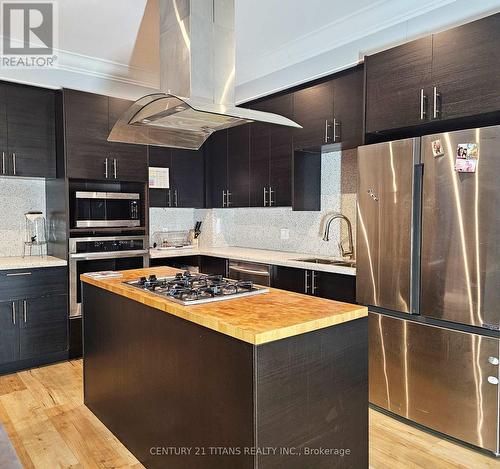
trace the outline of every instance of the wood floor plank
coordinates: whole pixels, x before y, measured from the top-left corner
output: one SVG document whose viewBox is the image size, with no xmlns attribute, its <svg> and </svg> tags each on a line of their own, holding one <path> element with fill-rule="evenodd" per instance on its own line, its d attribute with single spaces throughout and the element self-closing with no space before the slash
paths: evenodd
<svg viewBox="0 0 500 469">
<path fill-rule="evenodd" d="M 80 464 L 78 460 L 45 414 L 43 405 L 33 396 L 29 390 L 21 390 L 0 397 L 0 402 L 3 406 L 26 450 L 35 468 L 75 468 Z"/>
<path fill-rule="evenodd" d="M 130 468 L 139 462 L 134 457 L 106 428 L 85 406 L 75 407 L 64 405 L 44 410 L 51 421 L 78 459 L 85 462 L 85 467 L 106 468 Z"/>
<path fill-rule="evenodd" d="M 13 392 L 22 390 L 26 389 L 25 385 L 17 374 L 6 375 L 0 376 L 0 396 Z"/>
<path fill-rule="evenodd" d="M 412 426 L 374 410 L 370 408 L 370 467 L 374 469 L 426 469 L 430 468 L 437 469 L 479 469 L 500 468 L 500 460 L 485 455 L 481 453 Z"/>
<path fill-rule="evenodd" d="M 0 422 L 3 426 L 11 442 L 24 469 L 36 469 L 25 447 L 22 439 L 17 432 L 14 427 L 2 403 L 0 401 Z"/>
<path fill-rule="evenodd" d="M 83 404 L 82 360 L 76 360 L 0 377 L 0 419 L 25 469 L 52 469 L 56 468 L 85 469 L 144 469 L 141 464 Z M 482 454 L 370 409 L 370 469 L 481 469 L 500 468 L 500 460 Z"/>
</svg>

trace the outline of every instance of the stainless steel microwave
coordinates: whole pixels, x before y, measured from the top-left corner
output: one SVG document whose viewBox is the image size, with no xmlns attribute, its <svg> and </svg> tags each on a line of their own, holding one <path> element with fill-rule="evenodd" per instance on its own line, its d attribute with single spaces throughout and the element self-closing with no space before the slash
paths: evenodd
<svg viewBox="0 0 500 469">
<path fill-rule="evenodd" d="M 74 199 L 74 228 L 81 228 L 125 227 L 137 227 L 141 225 L 141 198 L 139 193 L 104 192 L 76 191 Z"/>
</svg>

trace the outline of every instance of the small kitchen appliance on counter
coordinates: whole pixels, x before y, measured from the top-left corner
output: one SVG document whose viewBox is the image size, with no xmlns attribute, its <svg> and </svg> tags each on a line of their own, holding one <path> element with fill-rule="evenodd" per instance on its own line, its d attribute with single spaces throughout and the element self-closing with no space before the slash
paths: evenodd
<svg viewBox="0 0 500 469">
<path fill-rule="evenodd" d="M 24 214 L 25 216 L 25 239 L 24 243 L 23 258 L 28 254 L 29 256 L 36 255 L 47 255 L 47 240 L 46 221 L 41 211 L 31 211 Z"/>
<path fill-rule="evenodd" d="M 123 282 L 136 288 L 147 291 L 182 305 L 189 305 L 240 298 L 269 292 L 268 289 L 254 284 L 250 281 L 242 281 L 226 279 L 220 275 L 213 275 L 193 274 L 189 272 L 179 273 L 174 277 L 167 277 L 157 278 L 155 274 L 148 277 L 142 277 L 136 281 Z"/>
</svg>

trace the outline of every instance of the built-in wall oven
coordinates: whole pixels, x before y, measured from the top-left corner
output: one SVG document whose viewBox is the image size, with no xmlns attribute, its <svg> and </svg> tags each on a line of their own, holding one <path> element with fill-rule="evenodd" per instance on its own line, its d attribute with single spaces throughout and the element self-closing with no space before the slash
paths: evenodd
<svg viewBox="0 0 500 469">
<path fill-rule="evenodd" d="M 148 236 L 114 236 L 111 237 L 70 238 L 69 242 L 70 318 L 81 317 L 81 288 L 80 275 L 89 272 L 122 270 L 149 267 Z"/>
<path fill-rule="evenodd" d="M 141 197 L 139 193 L 117 192 L 76 191 L 74 197 L 74 228 L 132 227 L 137 227 L 141 225 Z"/>
</svg>

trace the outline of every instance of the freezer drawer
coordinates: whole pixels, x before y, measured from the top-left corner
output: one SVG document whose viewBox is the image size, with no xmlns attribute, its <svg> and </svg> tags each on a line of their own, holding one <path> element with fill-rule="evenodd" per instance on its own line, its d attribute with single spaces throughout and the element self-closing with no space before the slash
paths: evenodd
<svg viewBox="0 0 500 469">
<path fill-rule="evenodd" d="M 382 315 L 375 313 L 369 313 L 369 390 L 370 402 L 401 416 L 460 440 L 497 453 L 499 449 L 499 420 L 498 416 L 499 396 L 499 366 L 494 364 L 498 360 L 500 339 L 446 329 Z"/>
<path fill-rule="evenodd" d="M 500 126 L 495 126 L 433 135 L 422 138 L 422 157 L 424 165 L 422 227 L 421 288 L 421 314 L 448 321 L 500 330 L 500 218 L 499 214 L 500 200 L 499 182 L 500 166 Z M 454 170 L 458 144 L 477 143 L 479 150 L 476 173 L 459 173 Z M 432 142 L 440 140 L 445 155 L 436 157 L 432 154 Z"/>
<path fill-rule="evenodd" d="M 412 312 L 411 294 L 412 272 L 412 208 L 414 164 L 419 161 L 419 139 L 407 139 L 391 142 L 358 147 L 357 236 L 357 274 L 356 281 L 357 301 L 362 304 L 382 307 L 387 309 L 404 312 Z"/>
</svg>

